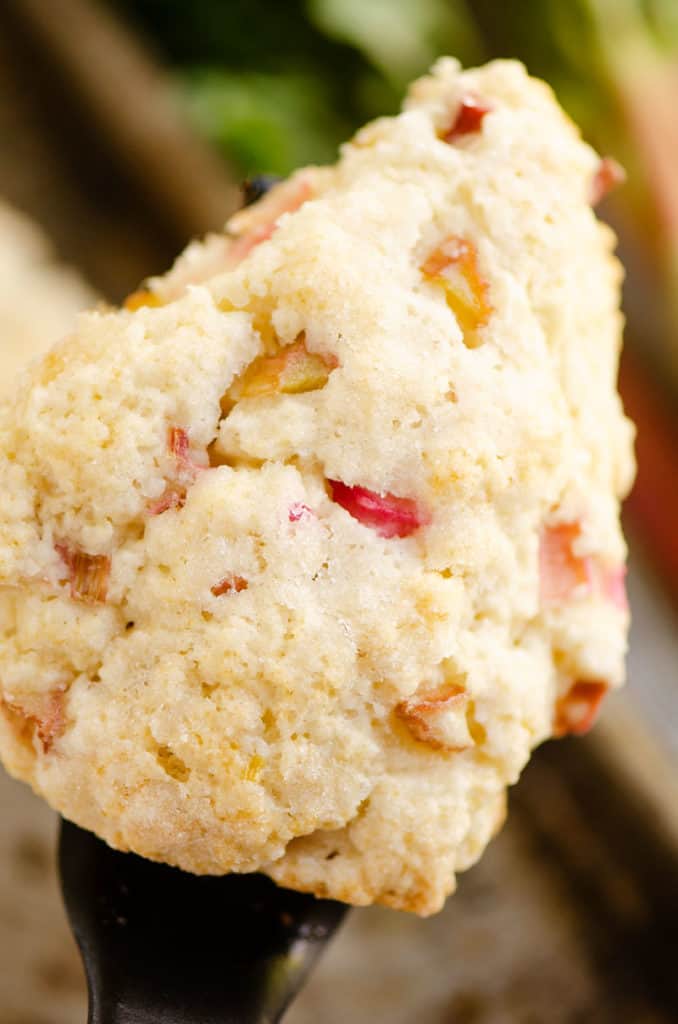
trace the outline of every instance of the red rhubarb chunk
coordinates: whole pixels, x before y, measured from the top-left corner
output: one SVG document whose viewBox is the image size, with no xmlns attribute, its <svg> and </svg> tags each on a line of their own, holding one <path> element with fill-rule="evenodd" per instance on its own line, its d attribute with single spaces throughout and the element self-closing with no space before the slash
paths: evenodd
<svg viewBox="0 0 678 1024">
<path fill-rule="evenodd" d="M 91 555 L 65 543 L 56 543 L 55 548 L 68 570 L 68 578 L 70 585 L 70 594 L 72 598 L 89 604 L 104 603 L 106 598 L 111 562 L 110 556 L 104 555 Z"/>
<path fill-rule="evenodd" d="M 539 554 L 540 566 L 540 590 L 541 600 L 544 605 L 557 605 L 565 602 L 576 596 L 584 596 L 591 592 L 593 581 L 593 565 L 590 557 L 582 557 L 574 553 L 573 547 L 581 532 L 580 523 L 563 523 L 554 526 L 546 527 L 541 533 Z"/>
<path fill-rule="evenodd" d="M 462 98 L 452 126 L 441 137 L 446 143 L 452 143 L 462 136 L 481 131 L 483 118 L 493 109 L 491 105 L 468 93 Z"/>
<path fill-rule="evenodd" d="M 591 183 L 590 194 L 590 201 L 592 206 L 596 206 L 608 193 L 618 185 L 624 183 L 627 174 L 621 164 L 611 157 L 604 157 L 600 162 Z"/>
<path fill-rule="evenodd" d="M 391 494 L 380 495 L 360 486 L 349 486 L 339 481 L 330 480 L 331 496 L 333 501 L 340 505 L 353 517 L 364 525 L 374 529 L 383 538 L 406 537 L 431 520 L 413 499 L 397 497 Z"/>
<path fill-rule="evenodd" d="M 223 578 L 217 583 L 210 588 L 213 595 L 217 597 L 230 592 L 238 593 L 248 588 L 248 581 L 240 576 L 234 575 L 230 575 Z"/>
<path fill-rule="evenodd" d="M 289 521 L 293 523 L 304 519 L 313 518 L 314 514 L 311 508 L 303 502 L 296 502 L 289 507 L 288 514 Z"/>
<path fill-rule="evenodd" d="M 582 735 L 590 730 L 599 714 L 602 702 L 609 688 L 606 683 L 594 681 L 581 681 L 574 684 L 566 695 L 556 702 L 553 735 L 556 739 L 567 735 Z"/>
</svg>

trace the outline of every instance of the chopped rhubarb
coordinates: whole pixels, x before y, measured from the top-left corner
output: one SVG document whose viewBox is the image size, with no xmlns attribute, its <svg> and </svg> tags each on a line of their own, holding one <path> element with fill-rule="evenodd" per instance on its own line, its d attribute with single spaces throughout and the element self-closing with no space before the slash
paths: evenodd
<svg viewBox="0 0 678 1024">
<path fill-rule="evenodd" d="M 539 551 L 540 579 L 540 595 L 543 606 L 557 606 L 574 599 L 587 597 L 593 594 L 601 596 L 623 612 L 628 608 L 625 586 L 626 566 L 620 565 L 611 567 L 606 565 L 595 555 L 577 555 L 573 549 L 582 532 L 580 522 L 568 522 L 546 527 L 541 532 Z"/>
<path fill-rule="evenodd" d="M 70 586 L 70 594 L 72 598 L 89 604 L 105 603 L 111 564 L 111 558 L 107 555 L 92 555 L 66 543 L 56 543 L 55 548 L 67 569 Z"/>
<path fill-rule="evenodd" d="M 168 438 L 167 445 L 170 452 L 182 466 L 191 461 L 188 455 L 190 444 L 188 433 L 182 428 L 171 426 L 168 431 Z"/>
<path fill-rule="evenodd" d="M 248 588 L 248 581 L 242 577 L 237 575 L 230 575 L 223 578 L 211 587 L 211 593 L 216 597 L 232 592 L 239 593 Z"/>
<path fill-rule="evenodd" d="M 265 193 L 255 204 L 231 218 L 228 227 L 239 233 L 242 227 L 269 224 L 275 225 L 278 219 L 284 214 L 296 211 L 313 195 L 312 173 L 307 169 L 286 180 L 280 182 L 269 189 Z"/>
<path fill-rule="evenodd" d="M 288 512 L 289 521 L 293 523 L 305 519 L 313 518 L 314 514 L 311 508 L 303 502 L 298 502 L 291 505 Z"/>
<path fill-rule="evenodd" d="M 466 712 L 468 696 L 461 686 L 445 687 L 426 695 L 409 698 L 400 702 L 395 709 L 396 716 L 403 721 L 414 738 L 418 741 L 436 749 L 460 752 L 474 745 L 466 721 Z"/>
<path fill-rule="evenodd" d="M 147 504 L 146 509 L 149 515 L 156 516 L 161 514 L 171 509 L 177 509 L 182 508 L 185 503 L 187 491 L 185 487 L 179 484 L 175 484 L 167 487 L 158 500 Z"/>
<path fill-rule="evenodd" d="M 327 382 L 330 373 L 338 364 L 336 359 L 309 352 L 305 346 L 305 340 L 303 336 L 291 345 L 284 347 L 278 354 L 261 356 L 253 361 L 231 390 L 230 396 L 234 399 L 265 396 L 279 393 L 288 394 L 299 394 L 322 388 Z"/>
<path fill-rule="evenodd" d="M 413 499 L 397 497 L 389 493 L 381 495 L 360 486 L 350 486 L 339 481 L 329 480 L 332 500 L 343 507 L 350 515 L 364 525 L 373 529 L 383 538 L 406 537 L 431 520 L 428 515 Z"/>
<path fill-rule="evenodd" d="M 154 516 L 159 515 L 168 510 L 181 508 L 185 503 L 188 486 L 194 482 L 200 472 L 204 471 L 207 467 L 195 462 L 190 454 L 190 441 L 188 433 L 181 427 L 172 426 L 168 429 L 167 440 L 167 452 L 174 457 L 176 464 L 174 477 L 167 485 L 161 496 L 157 499 L 147 504 L 147 514 Z"/>
<path fill-rule="evenodd" d="M 302 176 L 273 187 L 264 196 L 248 209 L 237 215 L 229 222 L 229 228 L 237 232 L 241 223 L 246 232 L 235 239 L 228 253 L 228 265 L 233 267 L 243 260 L 256 246 L 269 239 L 277 228 L 279 218 L 286 213 L 292 213 L 302 206 L 313 194 L 311 182 L 308 177 Z"/>
<path fill-rule="evenodd" d="M 140 289 L 128 295 L 124 301 L 124 308 L 129 311 L 135 311 L 143 307 L 159 307 L 163 305 L 163 300 L 155 293 L 147 289 Z"/>
<path fill-rule="evenodd" d="M 49 753 L 57 739 L 65 732 L 66 720 L 64 708 L 64 693 L 56 689 L 39 700 L 40 706 L 38 710 L 34 708 L 29 711 L 17 703 L 0 700 L 0 707 L 19 730 L 22 736 L 29 740 L 33 737 L 37 737 L 45 754 Z"/>
<path fill-rule="evenodd" d="M 625 181 L 626 173 L 621 164 L 611 157 L 603 157 L 600 162 L 592 180 L 590 191 L 590 199 L 591 205 L 595 206 L 614 188 Z"/>
<path fill-rule="evenodd" d="M 191 483 L 200 473 L 209 467 L 196 461 L 190 452 L 190 441 L 188 433 L 182 428 L 173 426 L 168 429 L 167 446 L 168 451 L 176 460 L 178 472 Z"/>
<path fill-rule="evenodd" d="M 594 681 L 581 681 L 574 684 L 565 696 L 556 701 L 553 729 L 553 736 L 559 738 L 569 734 L 576 735 L 582 735 L 589 731 L 598 716 L 602 702 L 609 688 L 606 683 Z"/>
<path fill-rule="evenodd" d="M 574 553 L 573 547 L 581 533 L 580 523 L 562 523 L 544 528 L 541 534 L 539 552 L 540 576 L 540 593 L 542 604 L 547 606 L 561 604 L 576 596 L 585 596 L 591 592 L 593 584 L 593 563 L 591 557 L 582 557 Z"/>
<path fill-rule="evenodd" d="M 241 262 L 249 253 L 254 248 L 271 237 L 277 226 L 274 221 L 265 225 L 261 225 L 254 228 L 246 234 L 234 240 L 228 253 L 228 262 L 229 266 L 234 266 Z"/>
<path fill-rule="evenodd" d="M 453 236 L 447 239 L 428 256 L 421 269 L 424 276 L 443 288 L 448 305 L 454 314 L 464 335 L 464 342 L 469 347 L 475 347 L 482 342 L 478 337 L 478 331 L 487 324 L 493 310 L 487 298 L 488 286 L 479 273 L 477 251 L 472 243 L 462 238 Z"/>
<path fill-rule="evenodd" d="M 37 735 L 42 745 L 44 753 L 48 753 L 56 740 L 62 735 L 65 730 L 66 722 L 64 708 L 64 694 L 60 691 L 54 691 L 46 700 L 44 709 L 39 717 L 35 717 Z"/>
<path fill-rule="evenodd" d="M 468 93 L 461 100 L 452 127 L 441 135 L 442 140 L 448 143 L 452 143 L 462 136 L 481 131 L 483 118 L 493 109 L 491 105 Z"/>
</svg>

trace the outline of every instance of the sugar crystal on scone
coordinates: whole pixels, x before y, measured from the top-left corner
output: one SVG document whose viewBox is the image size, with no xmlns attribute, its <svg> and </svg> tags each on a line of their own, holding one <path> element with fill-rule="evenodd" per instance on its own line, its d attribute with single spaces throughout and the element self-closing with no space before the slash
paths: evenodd
<svg viewBox="0 0 678 1024">
<path fill-rule="evenodd" d="M 632 438 L 615 386 L 622 325 L 613 235 L 591 208 L 601 161 L 558 107 L 549 89 L 511 61 L 466 71 L 447 58 L 412 86 L 401 114 L 366 125 L 343 149 L 335 167 L 303 169 L 234 217 L 225 233 L 191 245 L 168 275 L 148 281 L 122 310 L 81 317 L 76 333 L 49 353 L 0 416 L 0 580 L 13 610 L 0 647 L 0 750 L 6 765 L 66 815 L 113 845 L 202 874 L 262 870 L 284 885 L 359 904 L 377 902 L 426 914 L 439 910 L 459 871 L 475 861 L 503 819 L 505 794 L 538 742 L 591 727 L 606 692 L 622 684 L 628 620 L 619 503 L 633 479 Z"/>
</svg>

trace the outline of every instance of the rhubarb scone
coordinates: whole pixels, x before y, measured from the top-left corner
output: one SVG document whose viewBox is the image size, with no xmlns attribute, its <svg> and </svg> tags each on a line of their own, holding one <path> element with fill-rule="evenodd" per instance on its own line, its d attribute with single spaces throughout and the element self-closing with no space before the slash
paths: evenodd
<svg viewBox="0 0 678 1024">
<path fill-rule="evenodd" d="M 15 375 L 32 358 L 45 352 L 49 345 L 72 329 L 76 313 L 95 302 L 95 296 L 74 271 L 56 262 L 49 243 L 38 227 L 27 218 L 0 200 L 0 396 L 11 392 Z"/>
<path fill-rule="evenodd" d="M 423 914 L 434 913 L 501 823 L 507 785 L 515 781 L 534 747 L 548 736 L 583 732 L 607 690 L 621 684 L 628 622 L 619 502 L 633 479 L 632 434 L 614 387 L 622 326 L 613 235 L 591 208 L 616 171 L 584 144 L 547 87 L 510 61 L 466 71 L 447 58 L 411 88 L 401 115 L 372 122 L 344 147 L 335 167 L 303 169 L 232 219 L 226 232 L 191 246 L 166 277 L 150 280 L 121 310 L 83 315 L 73 335 L 49 352 L 1 414 L 0 578 L 13 612 L 0 650 L 0 748 L 6 765 L 67 816 L 116 846 L 199 873 L 264 871 L 281 884 L 357 904 L 377 902 Z"/>
</svg>

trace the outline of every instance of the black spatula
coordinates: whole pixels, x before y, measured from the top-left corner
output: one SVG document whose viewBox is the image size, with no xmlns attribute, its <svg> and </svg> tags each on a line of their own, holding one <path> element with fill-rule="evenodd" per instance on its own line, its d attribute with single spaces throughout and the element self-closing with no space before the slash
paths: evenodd
<svg viewBox="0 0 678 1024">
<path fill-rule="evenodd" d="M 279 1020 L 345 913 L 345 905 L 279 888 L 263 875 L 229 875 L 221 878 L 199 877 L 128 854 L 117 853 L 91 834 L 63 821 L 58 852 L 64 902 L 86 967 L 90 997 L 89 1024 L 271 1024 Z"/>
</svg>

